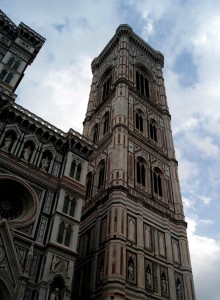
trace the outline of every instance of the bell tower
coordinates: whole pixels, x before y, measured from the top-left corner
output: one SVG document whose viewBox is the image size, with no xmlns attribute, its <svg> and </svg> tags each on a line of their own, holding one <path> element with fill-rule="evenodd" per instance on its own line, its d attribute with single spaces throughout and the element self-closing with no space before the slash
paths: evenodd
<svg viewBox="0 0 220 300">
<path fill-rule="evenodd" d="M 164 57 L 160 52 L 156 51 L 135 34 L 129 25 L 120 25 L 113 37 L 98 57 L 93 60 L 92 65 L 93 76 L 89 101 L 84 126 L 83 134 L 92 141 L 97 149 L 90 161 L 86 181 L 86 197 L 82 213 L 79 246 L 79 259 L 76 268 L 74 294 L 74 299 L 130 299 L 160 299 L 195 300 L 193 281 L 186 230 L 187 225 L 185 221 L 178 177 L 178 165 L 176 160 L 171 130 L 169 109 L 167 103 L 162 69 L 164 65 Z"/>
</svg>

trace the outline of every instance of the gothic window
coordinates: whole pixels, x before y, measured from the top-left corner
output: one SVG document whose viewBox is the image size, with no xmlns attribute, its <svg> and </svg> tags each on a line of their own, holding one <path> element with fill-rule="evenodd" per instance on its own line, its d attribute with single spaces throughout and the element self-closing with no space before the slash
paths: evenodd
<svg viewBox="0 0 220 300">
<path fill-rule="evenodd" d="M 68 225 L 66 229 L 65 237 L 64 244 L 64 245 L 69 247 L 71 239 L 72 229 L 71 225 Z"/>
<path fill-rule="evenodd" d="M 76 160 L 73 160 L 71 166 L 70 173 L 70 177 L 74 178 L 75 180 L 80 181 L 80 179 L 82 167 L 80 162 L 76 162 Z"/>
<path fill-rule="evenodd" d="M 58 243 L 63 244 L 64 244 L 64 245 L 69 247 L 70 245 L 72 233 L 72 227 L 69 223 L 69 225 L 66 225 L 64 221 L 62 221 L 59 226 L 57 240 Z"/>
<path fill-rule="evenodd" d="M 92 194 L 92 172 L 90 172 L 87 174 L 86 181 L 86 199 L 90 198 Z"/>
<path fill-rule="evenodd" d="M 105 135 L 109 130 L 109 112 L 106 112 L 104 116 L 104 120 L 103 135 Z"/>
<path fill-rule="evenodd" d="M 103 159 L 100 163 L 98 170 L 98 190 L 102 188 L 104 186 L 105 178 L 105 162 Z"/>
<path fill-rule="evenodd" d="M 69 195 L 66 195 L 64 199 L 63 211 L 65 214 L 69 214 L 70 216 L 74 217 L 75 210 L 76 206 L 76 202 L 75 198 L 70 198 Z"/>
<path fill-rule="evenodd" d="M 140 113 L 136 113 L 135 119 L 136 129 L 137 129 L 141 132 L 143 132 L 143 118 L 141 114 Z"/>
<path fill-rule="evenodd" d="M 162 175 L 161 171 L 157 168 L 155 168 L 153 172 L 153 181 L 154 193 L 162 197 L 163 196 L 162 185 Z"/>
<path fill-rule="evenodd" d="M 57 238 L 57 242 L 62 244 L 63 240 L 63 238 L 65 230 L 65 223 L 63 222 L 61 222 L 59 226 L 58 234 Z"/>
<path fill-rule="evenodd" d="M 76 171 L 76 175 L 75 179 L 78 181 L 80 181 L 81 169 L 82 169 L 81 164 L 78 164 Z"/>
<path fill-rule="evenodd" d="M 149 86 L 148 79 L 142 75 L 139 71 L 136 71 L 136 87 L 139 92 L 145 96 L 149 97 Z"/>
<path fill-rule="evenodd" d="M 146 179 L 146 163 L 143 158 L 138 158 L 136 162 L 136 179 L 137 183 L 142 184 L 140 185 L 145 186 L 146 184 L 145 185 Z"/>
<path fill-rule="evenodd" d="M 153 141 L 157 142 L 158 141 L 157 132 L 157 128 L 156 123 L 152 120 L 151 119 L 149 126 L 150 133 L 150 137 Z"/>
<path fill-rule="evenodd" d="M 106 81 L 103 83 L 102 94 L 102 101 L 109 95 L 111 88 L 112 76 L 111 76 L 109 77 L 108 77 Z"/>
<path fill-rule="evenodd" d="M 96 143 L 99 141 L 99 127 L 98 123 L 94 126 L 93 131 L 93 142 Z"/>
<path fill-rule="evenodd" d="M 71 166 L 70 173 L 70 177 L 74 178 L 75 174 L 76 164 L 75 160 L 73 160 Z"/>
</svg>

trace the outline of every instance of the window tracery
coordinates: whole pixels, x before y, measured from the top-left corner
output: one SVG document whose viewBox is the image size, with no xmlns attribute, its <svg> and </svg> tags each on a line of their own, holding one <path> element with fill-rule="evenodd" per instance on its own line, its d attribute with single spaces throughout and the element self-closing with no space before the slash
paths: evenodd
<svg viewBox="0 0 220 300">
<path fill-rule="evenodd" d="M 96 123 L 93 129 L 93 142 L 96 143 L 99 141 L 99 127 L 98 123 Z"/>
<path fill-rule="evenodd" d="M 68 195 L 66 195 L 64 199 L 63 210 L 64 213 L 69 215 L 73 217 L 74 217 L 76 205 L 76 199 L 71 197 Z"/>
<path fill-rule="evenodd" d="M 57 242 L 61 244 L 63 244 L 68 247 L 70 246 L 71 239 L 72 235 L 72 226 L 69 224 L 67 224 L 63 221 L 61 221 L 59 225 L 58 233 L 57 238 Z"/>
<path fill-rule="evenodd" d="M 103 137 L 109 130 L 109 126 L 110 116 L 109 112 L 106 112 L 104 116 L 104 120 L 103 133 Z"/>
<path fill-rule="evenodd" d="M 135 123 L 136 129 L 137 129 L 141 132 L 143 132 L 143 118 L 141 112 L 136 112 L 135 117 Z"/>
<path fill-rule="evenodd" d="M 90 198 L 92 194 L 92 172 L 90 172 L 87 174 L 86 181 L 86 199 Z"/>
<path fill-rule="evenodd" d="M 105 180 L 105 160 L 102 160 L 99 165 L 98 170 L 98 190 L 99 190 L 104 186 Z"/>
<path fill-rule="evenodd" d="M 137 157 L 136 166 L 136 182 L 141 185 L 145 187 L 146 185 L 146 166 L 147 166 L 146 162 L 143 158 L 139 157 L 138 159 Z"/>
<path fill-rule="evenodd" d="M 143 95 L 147 97 L 149 97 L 149 85 L 148 80 L 145 74 L 144 76 L 143 73 L 138 70 L 136 72 L 136 87 L 139 92 Z"/>
<path fill-rule="evenodd" d="M 70 173 L 70 177 L 74 178 L 75 180 L 80 181 L 81 174 L 82 168 L 82 166 L 80 162 L 74 159 L 71 164 Z"/>
<path fill-rule="evenodd" d="M 163 196 L 162 181 L 162 172 L 157 168 L 155 168 L 153 172 L 153 181 L 154 193 L 157 194 L 157 195 L 162 197 Z"/>
</svg>

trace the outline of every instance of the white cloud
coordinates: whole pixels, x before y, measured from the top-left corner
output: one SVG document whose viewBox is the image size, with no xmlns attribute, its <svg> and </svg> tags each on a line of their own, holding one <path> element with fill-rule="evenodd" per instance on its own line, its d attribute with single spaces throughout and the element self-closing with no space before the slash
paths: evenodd
<svg viewBox="0 0 220 300">
<path fill-rule="evenodd" d="M 220 298 L 219 280 L 220 258 L 220 241 L 204 236 L 198 235 L 195 233 L 197 224 L 194 219 L 187 219 L 188 225 L 188 237 L 192 263 L 195 286 L 197 297 L 197 299 L 202 300 L 206 300 L 210 298 L 210 294 L 212 300 L 219 300 Z"/>
<path fill-rule="evenodd" d="M 202 201 L 204 205 L 206 205 L 210 204 L 210 203 L 212 199 L 209 197 L 203 195 L 199 197 L 201 201 Z"/>
</svg>

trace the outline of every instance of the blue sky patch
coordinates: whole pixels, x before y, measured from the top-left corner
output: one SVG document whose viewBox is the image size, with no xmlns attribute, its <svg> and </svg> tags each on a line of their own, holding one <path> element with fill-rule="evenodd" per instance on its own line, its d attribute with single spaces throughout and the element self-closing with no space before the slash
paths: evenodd
<svg viewBox="0 0 220 300">
<path fill-rule="evenodd" d="M 180 85 L 184 88 L 194 86 L 198 81 L 197 67 L 193 61 L 193 57 L 191 53 L 187 51 L 183 51 L 176 59 L 176 61 L 173 67 L 173 71 L 179 75 L 179 81 Z"/>
</svg>

